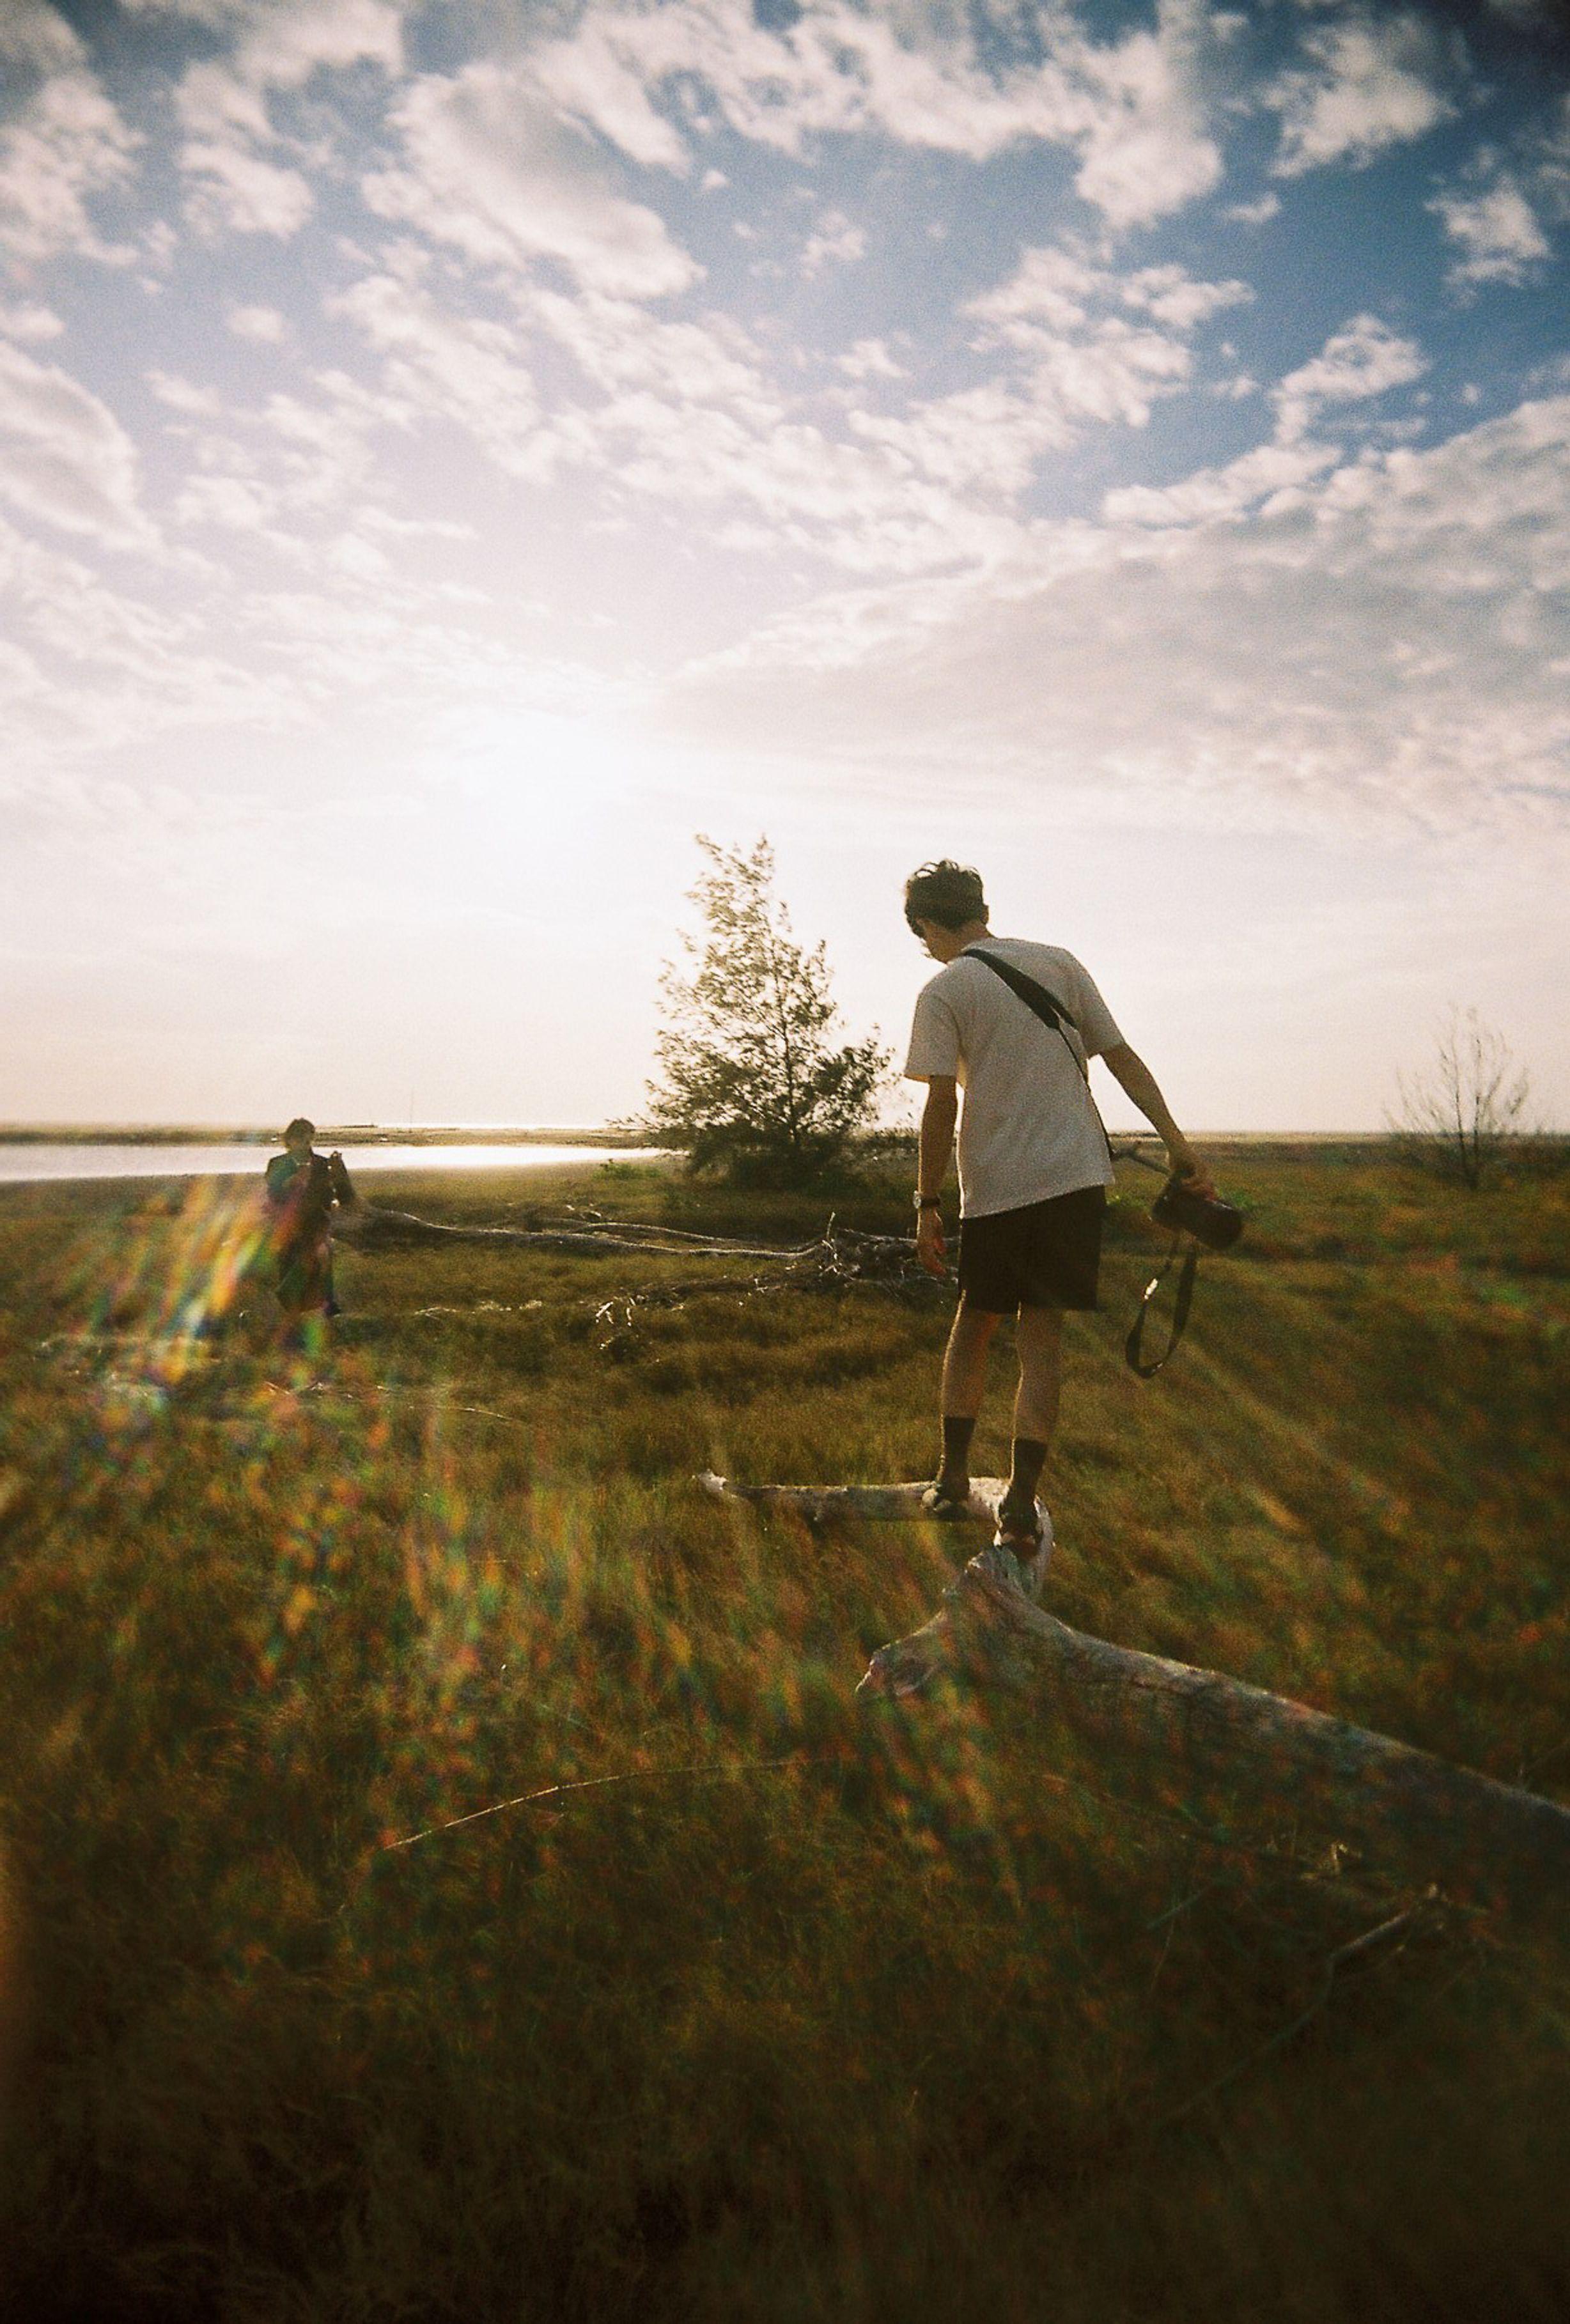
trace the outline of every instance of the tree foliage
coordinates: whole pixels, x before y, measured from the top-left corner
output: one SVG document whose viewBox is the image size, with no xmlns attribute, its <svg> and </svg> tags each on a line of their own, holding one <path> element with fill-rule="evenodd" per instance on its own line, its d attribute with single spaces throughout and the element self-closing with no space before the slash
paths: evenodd
<svg viewBox="0 0 1570 2324">
<path fill-rule="evenodd" d="M 1483 1021 L 1475 1007 L 1464 1011 L 1453 1009 L 1437 1038 L 1434 1056 L 1421 1073 L 1398 1076 L 1399 1102 L 1390 1122 L 1402 1142 L 1448 1176 L 1475 1192 L 1496 1166 L 1510 1142 L 1522 1135 L 1521 1118 L 1530 1086 L 1528 1074 L 1518 1068 L 1505 1038 Z"/>
<path fill-rule="evenodd" d="M 807 950 L 794 938 L 787 908 L 775 898 L 773 853 L 764 837 L 748 853 L 697 836 L 708 864 L 689 893 L 703 923 L 701 935 L 680 937 L 692 969 L 668 965 L 660 981 L 665 1025 L 657 1043 L 661 1082 L 651 1082 L 645 1127 L 687 1151 L 693 1169 L 719 1172 L 735 1183 L 787 1186 L 808 1185 L 838 1162 L 857 1133 L 869 1127 L 891 1056 L 873 1037 L 836 1047 L 830 1042 L 838 1019 L 823 944 Z"/>
</svg>

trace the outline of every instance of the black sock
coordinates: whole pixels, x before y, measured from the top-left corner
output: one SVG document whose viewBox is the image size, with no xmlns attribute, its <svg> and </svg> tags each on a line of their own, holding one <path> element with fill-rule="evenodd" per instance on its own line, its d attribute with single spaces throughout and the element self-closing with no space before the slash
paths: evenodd
<svg viewBox="0 0 1570 2324">
<path fill-rule="evenodd" d="M 945 1416 L 942 1422 L 943 1442 L 941 1473 L 945 1482 L 968 1482 L 970 1446 L 976 1422 L 974 1417 L 952 1416 Z"/>
<path fill-rule="evenodd" d="M 1048 1449 L 1046 1443 L 1015 1436 L 1012 1443 L 1011 1476 L 1004 1499 L 1010 1510 L 1023 1512 L 1033 1508 L 1039 1479 Z"/>
</svg>

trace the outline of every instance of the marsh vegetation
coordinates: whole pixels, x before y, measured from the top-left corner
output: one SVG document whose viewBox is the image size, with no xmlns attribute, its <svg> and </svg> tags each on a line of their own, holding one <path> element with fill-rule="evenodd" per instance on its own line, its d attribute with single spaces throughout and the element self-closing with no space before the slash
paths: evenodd
<svg viewBox="0 0 1570 2324">
<path fill-rule="evenodd" d="M 1560 2319 L 1570 2297 L 1562 2196 L 1570 2122 L 1562 1944 L 1406 1887 L 1276 1807 L 1187 1799 L 1168 1768 L 1077 1758 L 1039 1706 L 957 1695 L 869 1715 L 851 1697 L 870 1652 L 931 1611 L 958 1545 L 920 1526 L 821 1532 L 698 1498 L 694 1471 L 807 1481 L 923 1474 L 945 1298 L 896 1288 L 698 1293 L 607 1331 L 599 1311 L 691 1261 L 461 1245 L 342 1254 L 339 1342 L 310 1365 L 235 1331 L 192 1343 L 174 1330 L 230 1231 L 223 1183 L 8 1188 L 0 1196 L 0 1488 L 8 2301 L 30 2319 L 354 2319 L 1037 2318 Z M 1246 1678 L 1570 1801 L 1570 1547 L 1564 1537 L 1570 1202 L 1563 1172 L 1461 1195 L 1371 1149 L 1249 1148 L 1224 1162 L 1250 1233 L 1207 1277 L 1182 1357 L 1150 1388 L 1124 1371 L 1120 1333 L 1153 1249 L 1137 1172 L 1112 1219 L 1104 1314 L 1071 1335 L 1064 1434 L 1048 1482 L 1059 1542 L 1048 1602 L 1077 1628 Z M 823 1227 L 821 1199 L 706 1188 L 632 1160 L 604 1170 L 392 1179 L 375 1195 L 431 1217 L 520 1221 L 585 1199 L 622 1216 L 792 1241 Z M 836 1202 L 849 1225 L 906 1225 L 905 1172 Z M 978 1470 L 1003 1462 L 1002 1399 L 977 1440 Z"/>
</svg>

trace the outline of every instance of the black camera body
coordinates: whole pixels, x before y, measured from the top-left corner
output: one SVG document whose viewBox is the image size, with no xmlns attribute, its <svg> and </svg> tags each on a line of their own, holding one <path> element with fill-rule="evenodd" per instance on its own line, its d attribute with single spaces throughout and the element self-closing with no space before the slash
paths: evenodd
<svg viewBox="0 0 1570 2324">
<path fill-rule="evenodd" d="M 1170 1176 L 1152 1206 L 1150 1215 L 1156 1222 L 1176 1232 L 1188 1232 L 1209 1249 L 1220 1251 L 1232 1248 L 1241 1237 L 1245 1221 L 1237 1207 L 1216 1196 L 1204 1194 L 1189 1189 L 1178 1175 Z"/>
</svg>

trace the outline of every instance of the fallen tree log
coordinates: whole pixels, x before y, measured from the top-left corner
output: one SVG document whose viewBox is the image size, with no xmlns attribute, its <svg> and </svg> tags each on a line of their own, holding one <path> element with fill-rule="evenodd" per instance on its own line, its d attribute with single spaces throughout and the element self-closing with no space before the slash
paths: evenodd
<svg viewBox="0 0 1570 2324">
<path fill-rule="evenodd" d="M 881 1487 L 863 1486 L 798 1487 L 771 1484 L 744 1485 L 709 1471 L 696 1478 L 699 1488 L 713 1498 L 794 1513 L 813 1528 L 847 1520 L 941 1523 L 947 1527 L 965 1520 L 934 1520 L 921 1505 L 928 1484 L 918 1480 Z M 1052 1520 L 1043 1503 L 1035 1503 L 1041 1531 L 1039 1551 L 1033 1559 L 1022 1563 L 1002 1552 L 1000 1570 L 1033 1601 L 1041 1595 L 1054 1545 Z M 970 1520 L 994 1526 L 1008 1480 L 998 1478 L 973 1479 L 967 1511 Z"/>
<path fill-rule="evenodd" d="M 1461 1896 L 1505 1903 L 1519 1913 L 1562 1908 L 1570 1885 L 1570 1811 L 1552 1802 L 1224 1674 L 1122 1647 L 1073 1629 L 1030 1601 L 995 1551 L 974 1556 L 946 1591 L 943 1608 L 923 1628 L 879 1650 L 856 1692 L 867 1702 L 919 1693 L 942 1674 L 1031 1692 L 1073 1737 L 1100 1751 L 1130 1747 L 1203 1784 L 1234 1786 L 1240 1777 L 1289 1804 L 1294 1822 Z"/>
<path fill-rule="evenodd" d="M 901 1482 L 885 1486 L 853 1485 L 803 1487 L 767 1483 L 750 1485 L 706 1471 L 696 1479 L 700 1489 L 713 1498 L 748 1503 L 760 1508 L 793 1510 L 810 1524 L 818 1525 L 837 1519 L 858 1518 L 882 1522 L 917 1521 L 928 1516 L 920 1505 L 928 1482 Z M 968 1512 L 978 1522 L 993 1523 L 1007 1480 L 984 1477 L 973 1480 Z"/>
<path fill-rule="evenodd" d="M 866 1705 L 919 1697 L 944 1678 L 1032 1694 L 1063 1732 L 1103 1758 L 1114 1750 L 1153 1765 L 1188 1794 L 1251 1792 L 1266 1799 L 1277 1821 L 1284 1807 L 1298 1831 L 1354 1849 L 1384 1870 L 1441 1887 L 1456 1898 L 1506 1905 L 1520 1915 L 1562 1914 L 1570 1890 L 1570 1809 L 1228 1675 L 1116 1646 L 1072 1628 L 1039 1608 L 1011 1555 L 993 1546 L 970 1558 L 928 1624 L 878 1651 L 855 1692 Z M 771 1508 L 796 1508 L 810 1522 L 847 1516 L 907 1519 L 919 1515 L 920 1487 L 855 1488 L 737 1487 L 706 1475 L 704 1489 Z M 993 1517 L 1002 1482 L 986 1479 L 974 1487 L 973 1515 Z"/>
</svg>

